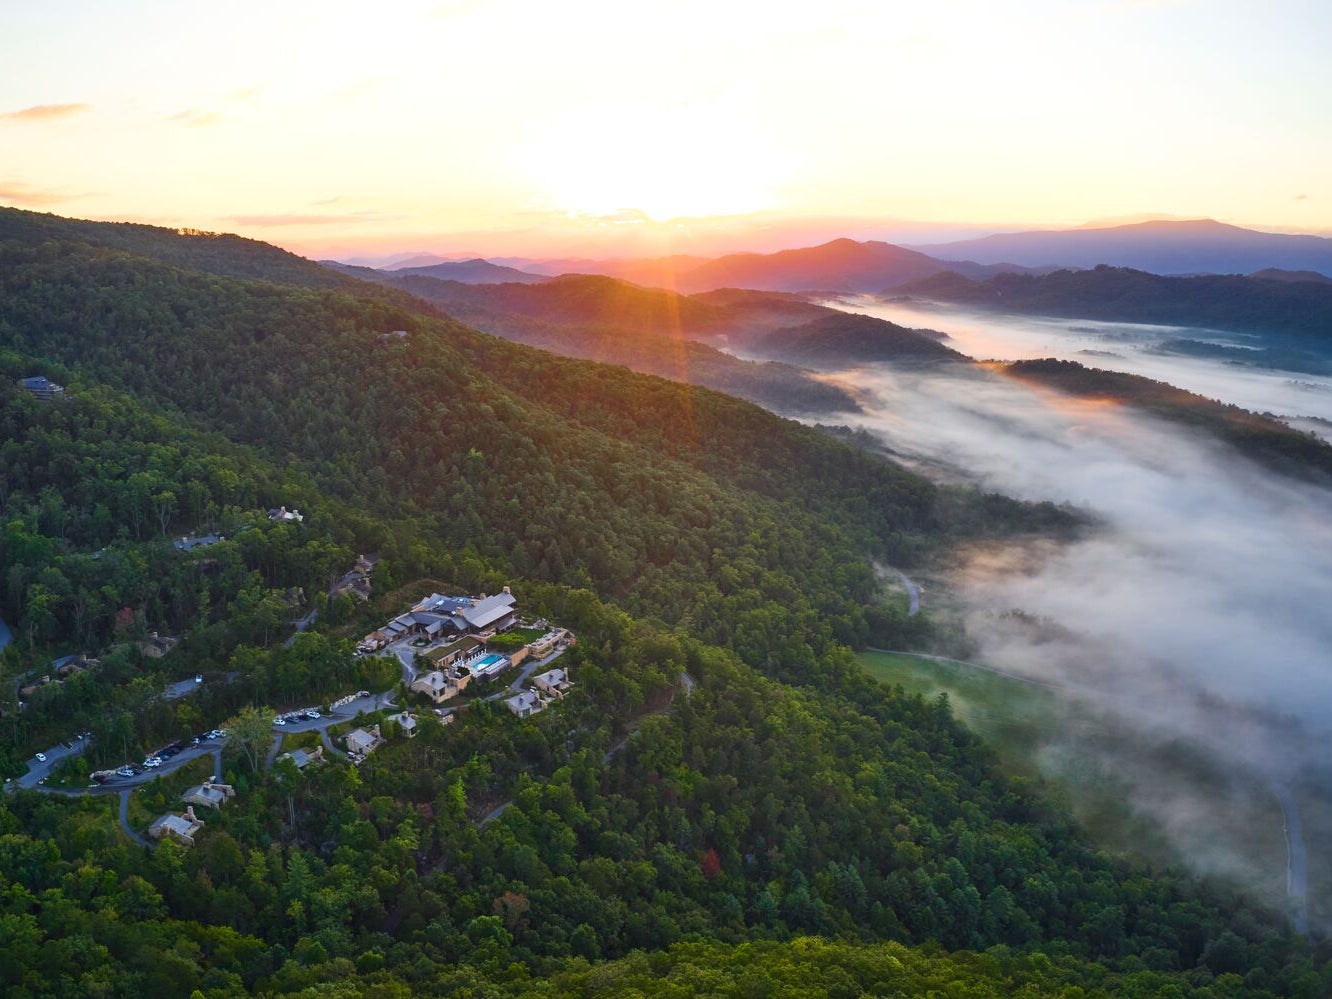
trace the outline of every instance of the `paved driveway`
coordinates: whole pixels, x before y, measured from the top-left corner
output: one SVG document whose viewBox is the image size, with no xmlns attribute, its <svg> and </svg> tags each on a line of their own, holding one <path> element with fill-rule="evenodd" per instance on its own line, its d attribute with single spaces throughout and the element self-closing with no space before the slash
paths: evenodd
<svg viewBox="0 0 1332 999">
<path fill-rule="evenodd" d="M 223 742 L 219 740 L 204 740 L 197 746 L 188 747 L 156 768 L 145 768 L 142 773 L 132 777 L 114 776 L 98 786 L 79 789 L 80 793 L 110 793 L 137 787 L 150 781 L 157 777 L 172 773 L 188 763 L 205 755 L 214 754 L 220 760 L 220 752 Z M 92 740 L 76 740 L 72 747 L 61 745 L 45 751 L 47 759 L 44 763 L 33 758 L 29 762 L 29 771 L 13 783 L 22 788 L 37 788 L 39 780 L 48 776 L 63 759 L 81 752 L 90 744 Z"/>
<path fill-rule="evenodd" d="M 164 689 L 163 698 L 167 700 L 173 700 L 178 699 L 194 692 L 202 687 L 202 682 L 195 682 L 193 676 L 169 685 Z"/>
<path fill-rule="evenodd" d="M 279 726 L 275 724 L 272 731 L 276 734 L 297 733 L 313 731 L 323 731 L 334 725 L 353 719 L 357 714 L 373 712 L 391 704 L 391 690 L 378 694 L 370 694 L 356 698 L 331 712 L 321 712 L 321 717 L 317 719 L 304 719 Z"/>
<path fill-rule="evenodd" d="M 49 776 L 66 758 L 80 754 L 92 741 L 78 738 L 67 744 L 59 744 L 43 751 L 47 758 L 45 762 L 37 760 L 35 756 L 27 761 L 29 768 L 28 772 L 13 782 L 20 787 L 29 788 L 37 786 L 38 781 Z"/>
</svg>

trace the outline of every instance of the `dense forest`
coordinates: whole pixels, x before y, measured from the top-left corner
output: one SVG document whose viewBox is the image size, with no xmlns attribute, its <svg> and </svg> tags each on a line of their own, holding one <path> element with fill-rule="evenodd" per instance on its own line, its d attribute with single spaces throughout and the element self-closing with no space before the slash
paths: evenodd
<svg viewBox="0 0 1332 999">
<path fill-rule="evenodd" d="M 272 280 L 243 280 L 249 245 L 137 227 L 127 248 L 118 229 L 46 219 L 0 237 L 0 557 L 4 616 L 17 636 L 1 656 L 0 768 L 16 774 L 33 751 L 86 727 L 95 734 L 62 783 L 256 706 L 323 702 L 361 687 L 391 688 L 397 664 L 352 655 L 349 640 L 436 585 L 483 593 L 509 583 L 523 608 L 578 632 L 566 659 L 576 693 L 530 720 L 476 698 L 446 726 L 424 711 L 416 739 L 397 733 L 361 765 L 263 766 L 233 745 L 223 759 L 238 798 L 208 820 L 195 848 L 135 846 L 116 826 L 114 797 L 23 790 L 0 798 L 0 983 L 7 995 L 458 994 L 914 994 L 932 987 L 958 994 L 1323 995 L 1332 984 L 1332 966 L 1270 912 L 1178 872 L 1147 872 L 1100 853 L 1040 789 L 1006 776 L 943 701 L 927 702 L 866 679 L 848 646 L 928 643 L 932 624 L 882 595 L 870 559 L 908 565 L 962 537 L 1078 528 L 1071 513 L 930 484 L 876 456 L 717 393 L 497 341 L 381 289 L 325 288 L 298 263 Z M 379 553 L 370 604 L 326 597 L 330 581 L 363 551 Z M 12 695 L 57 654 L 95 654 L 101 665 L 39 689 L 20 711 Z M 180 790 L 168 776 L 135 793 L 135 809 L 166 810 Z M 40 372 L 67 387 L 54 402 L 31 398 L 17 379 Z M 162 699 L 162 684 L 198 672 L 209 680 L 189 699 Z M 137 643 L 154 630 L 182 638 L 171 654 L 153 659 Z M 171 539 L 208 530 L 224 536 L 206 548 L 178 552 Z M 322 612 L 316 631 L 285 642 L 307 607 Z M 263 512 L 279 504 L 305 511 L 301 523 L 272 522 Z"/>
</svg>

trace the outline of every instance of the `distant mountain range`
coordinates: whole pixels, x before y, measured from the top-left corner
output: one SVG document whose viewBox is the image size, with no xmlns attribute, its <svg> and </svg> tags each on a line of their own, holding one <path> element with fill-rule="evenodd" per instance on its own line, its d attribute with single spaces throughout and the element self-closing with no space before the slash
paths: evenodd
<svg viewBox="0 0 1332 999">
<path fill-rule="evenodd" d="M 548 276 L 529 273 L 510 267 L 494 264 L 480 257 L 471 260 L 442 262 L 421 266 L 407 266 L 388 269 L 377 269 L 332 261 L 321 261 L 324 265 L 347 275 L 374 281 L 381 275 L 403 276 L 416 275 L 471 284 L 528 283 L 538 283 L 549 280 Z"/>
<path fill-rule="evenodd" d="M 926 298 L 1022 314 L 1075 317 L 1113 321 L 1213 328 L 1253 334 L 1284 345 L 1332 347 L 1332 282 L 1279 280 L 1267 278 L 1220 275 L 1172 277 L 1105 265 L 1082 271 L 1060 271 L 1041 276 L 1003 274 L 979 283 L 956 273 L 934 275 L 899 290 Z"/>
<path fill-rule="evenodd" d="M 390 272 L 396 275 L 420 275 L 445 280 L 454 280 L 470 284 L 537 283 L 549 280 L 548 276 L 530 273 L 510 267 L 495 264 L 481 258 L 470 260 L 438 263 L 424 266 L 398 267 Z"/>
<path fill-rule="evenodd" d="M 994 266 L 965 261 L 942 260 L 903 247 L 879 241 L 860 242 L 843 238 L 816 246 L 765 253 L 736 253 L 709 260 L 692 257 L 671 257 L 633 261 L 576 261 L 583 272 L 604 274 L 646 285 L 671 288 L 687 294 L 730 288 L 772 291 L 846 293 L 877 292 L 950 269 L 978 279 L 1006 271 L 1029 272 L 1030 268 L 1005 264 Z"/>
<path fill-rule="evenodd" d="M 1010 264 L 979 264 L 971 261 L 943 260 L 885 242 L 839 239 L 817 246 L 785 250 L 770 254 L 738 253 L 711 259 L 688 256 L 603 261 L 580 259 L 523 262 L 522 270 L 482 259 L 439 263 L 423 267 L 397 267 L 383 272 L 396 275 L 417 274 L 474 284 L 506 282 L 536 283 L 545 277 L 566 274 L 592 274 L 617 278 L 647 287 L 665 288 L 688 294 L 731 288 L 771 291 L 844 293 L 878 292 L 949 270 L 979 279 L 1006 272 L 1044 273 L 1054 268 L 1031 268 Z M 344 272 L 366 278 L 366 267 Z"/>
<path fill-rule="evenodd" d="M 1314 272 L 1322 276 L 1332 275 L 1332 239 L 1309 235 L 1291 235 L 1257 231 L 1209 220 L 1153 221 L 1110 227 L 1009 233 L 914 248 L 937 258 L 961 258 L 991 264 L 1006 262 L 1033 267 L 1058 266 L 1086 268 L 1104 264 L 1169 275 L 1206 274 L 1247 274 L 1268 268 Z"/>
<path fill-rule="evenodd" d="M 1266 268 L 1249 275 L 1249 277 L 1261 279 L 1282 281 L 1292 283 L 1309 282 L 1332 285 L 1332 278 L 1313 271 L 1294 271 L 1277 268 Z"/>
<path fill-rule="evenodd" d="M 942 244 L 908 247 L 884 242 L 837 239 L 815 246 L 764 253 L 734 253 L 712 259 L 690 255 L 634 259 L 535 259 L 522 257 L 445 259 L 429 254 L 408 255 L 379 270 L 396 274 L 416 274 L 468 283 L 531 283 L 562 274 L 595 274 L 689 294 L 731 288 L 795 292 L 880 293 L 948 271 L 979 281 L 1001 274 L 1046 274 L 1059 269 L 1084 269 L 1103 264 L 1166 275 L 1249 274 L 1291 282 L 1332 280 L 1332 238 L 1262 232 L 1208 220 L 1190 221 L 1155 221 L 1076 229 L 1015 232 Z M 360 267 L 343 272 L 366 278 L 369 268 Z"/>
</svg>

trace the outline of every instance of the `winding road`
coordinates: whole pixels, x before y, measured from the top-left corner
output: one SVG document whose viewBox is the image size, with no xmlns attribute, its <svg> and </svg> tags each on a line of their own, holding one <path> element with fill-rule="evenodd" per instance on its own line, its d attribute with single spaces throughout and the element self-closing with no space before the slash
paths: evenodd
<svg viewBox="0 0 1332 999">
<path fill-rule="evenodd" d="M 921 606 L 921 587 L 899 570 L 894 569 L 893 571 L 907 591 L 909 601 L 908 616 L 915 616 L 919 613 Z"/>
<path fill-rule="evenodd" d="M 147 847 L 151 845 L 147 839 L 132 829 L 128 817 L 128 808 L 131 790 L 127 789 L 119 792 L 119 808 L 118 812 L 119 822 L 123 832 L 133 841 L 139 845 Z"/>
<path fill-rule="evenodd" d="M 1297 934 L 1308 935 L 1307 870 L 1307 860 L 1299 812 L 1294 796 L 1284 781 L 1269 775 L 1269 785 L 1282 808 L 1288 856 L 1287 879 L 1287 894 L 1294 907 L 1292 921 Z"/>
</svg>

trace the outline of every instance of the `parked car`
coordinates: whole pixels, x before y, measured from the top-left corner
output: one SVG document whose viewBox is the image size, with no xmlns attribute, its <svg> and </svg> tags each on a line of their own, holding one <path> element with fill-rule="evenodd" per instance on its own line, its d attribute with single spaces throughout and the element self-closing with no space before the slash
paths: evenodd
<svg viewBox="0 0 1332 999">
<path fill-rule="evenodd" d="M 203 682 L 203 678 L 202 674 L 196 674 L 193 681 L 197 684 L 201 684 Z"/>
<path fill-rule="evenodd" d="M 320 712 L 316 710 L 312 710 L 306 713 L 306 717 L 309 719 L 317 720 L 322 717 Z"/>
<path fill-rule="evenodd" d="M 42 752 L 37 752 L 35 755 L 36 760 L 39 762 L 46 762 L 47 758 L 46 754 Z"/>
<path fill-rule="evenodd" d="M 279 716 L 275 719 L 274 724 L 278 726 L 284 726 L 287 724 L 287 720 L 284 716 Z"/>
<path fill-rule="evenodd" d="M 116 772 L 117 775 L 126 778 L 135 776 L 135 770 L 131 767 L 125 766 L 120 768 Z"/>
<path fill-rule="evenodd" d="M 157 757 L 149 757 L 144 760 L 144 766 L 147 768 L 154 768 L 162 766 L 162 760 Z"/>
</svg>

